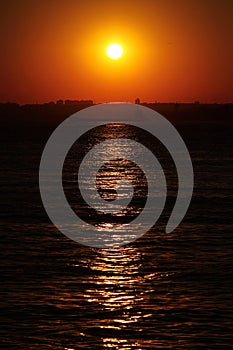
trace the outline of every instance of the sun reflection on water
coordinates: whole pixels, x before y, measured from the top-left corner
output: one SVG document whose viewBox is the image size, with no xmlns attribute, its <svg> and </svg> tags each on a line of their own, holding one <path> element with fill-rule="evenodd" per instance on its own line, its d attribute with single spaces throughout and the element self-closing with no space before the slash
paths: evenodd
<svg viewBox="0 0 233 350">
<path fill-rule="evenodd" d="M 80 309 L 86 304 L 85 315 L 78 319 L 80 340 L 95 339 L 98 343 L 92 348 L 137 349 L 146 348 L 150 349 L 153 337 L 149 338 L 150 331 L 153 326 L 153 313 L 158 306 L 152 308 L 152 295 L 157 294 L 157 283 L 163 278 L 162 274 L 148 258 L 147 251 L 136 245 L 128 245 L 115 248 L 112 241 L 103 249 L 95 249 L 90 252 L 84 252 L 81 258 L 75 259 L 74 265 L 78 272 L 78 279 L 82 287 L 82 293 L 75 291 L 75 295 L 78 299 Z M 90 170 L 92 162 L 100 158 L 107 159 L 96 174 L 95 168 L 90 174 L 96 181 L 94 191 L 87 177 L 83 177 L 82 182 L 83 186 L 93 201 L 97 213 L 87 212 L 86 202 L 82 208 L 81 202 L 77 205 L 77 198 L 72 202 L 83 215 L 85 220 L 89 220 L 101 234 L 101 238 L 107 242 L 109 238 L 109 231 L 115 231 L 116 235 L 111 235 L 115 243 L 126 234 L 126 226 L 141 213 L 144 208 L 148 195 L 148 184 L 143 171 L 137 164 L 128 161 L 135 153 L 137 149 L 129 145 L 128 138 L 137 139 L 135 131 L 121 125 L 107 126 L 89 136 L 91 146 L 105 140 L 115 138 L 117 132 L 119 139 L 115 139 L 115 143 L 110 147 L 98 148 L 92 159 L 87 160 Z M 123 198 L 128 197 L 132 200 L 122 209 L 113 210 L 117 197 Z M 98 204 L 99 197 L 105 200 L 111 211 L 103 210 L 102 202 Z M 144 327 L 148 328 L 147 339 L 142 340 Z M 143 223 L 136 223 L 139 229 L 143 228 Z M 122 147 L 126 153 L 123 159 L 121 153 Z M 132 237 L 133 233 L 128 229 L 127 234 Z M 154 214 L 148 212 L 149 216 Z"/>
<path fill-rule="evenodd" d="M 145 282 L 145 275 L 141 274 L 142 253 L 137 249 L 133 247 L 122 247 L 115 249 L 109 249 L 103 250 L 91 261 L 89 266 L 94 273 L 93 282 L 95 287 L 86 289 L 85 297 L 90 305 L 98 303 L 101 308 L 102 312 L 106 312 L 108 316 L 105 321 L 99 325 L 99 329 L 104 333 L 108 331 L 121 333 L 126 332 L 130 324 L 134 324 L 135 332 L 142 332 L 142 328 L 139 321 L 152 315 L 138 307 L 144 299 L 147 292 L 151 293 L 151 290 L 146 290 L 141 286 Z M 123 338 L 113 338 L 102 336 L 103 348 L 132 349 L 136 346 L 140 345 Z M 146 280 L 155 277 L 148 275 Z"/>
<path fill-rule="evenodd" d="M 103 341 L 103 347 L 106 348 L 114 348 L 118 350 L 130 350 L 135 348 L 136 346 L 137 350 L 141 350 L 142 348 L 138 346 L 140 346 L 139 342 L 129 342 L 129 341 L 125 339 L 111 338 L 104 338 Z"/>
</svg>

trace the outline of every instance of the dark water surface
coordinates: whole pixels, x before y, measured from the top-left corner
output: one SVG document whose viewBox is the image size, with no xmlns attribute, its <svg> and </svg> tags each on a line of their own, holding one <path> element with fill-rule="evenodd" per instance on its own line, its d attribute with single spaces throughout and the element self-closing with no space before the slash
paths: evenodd
<svg viewBox="0 0 233 350">
<path fill-rule="evenodd" d="M 2 243 L 1 258 L 1 329 L 2 349 L 61 349 L 65 350 L 92 349 L 219 349 L 233 349 L 232 265 L 233 261 L 232 224 L 233 183 L 232 178 L 232 126 L 209 122 L 201 124 L 182 124 L 176 125 L 191 153 L 195 175 L 195 186 L 192 203 L 187 215 L 179 227 L 171 235 L 164 234 L 164 228 L 170 213 L 168 206 L 157 226 L 140 239 L 126 246 L 112 249 L 97 249 L 85 247 L 66 238 L 50 222 L 41 203 L 38 186 L 38 170 L 41 153 L 47 139 L 53 128 L 45 125 L 35 129 L 25 128 L 2 130 L 1 171 L 2 196 L 1 213 L 1 239 Z M 168 167 L 167 175 L 174 189 L 169 193 L 170 200 L 174 202 L 176 173 Z M 76 184 L 68 178 L 66 183 L 68 193 Z M 71 192 L 71 202 L 75 202 Z M 84 216 L 86 208 L 81 208 Z"/>
</svg>

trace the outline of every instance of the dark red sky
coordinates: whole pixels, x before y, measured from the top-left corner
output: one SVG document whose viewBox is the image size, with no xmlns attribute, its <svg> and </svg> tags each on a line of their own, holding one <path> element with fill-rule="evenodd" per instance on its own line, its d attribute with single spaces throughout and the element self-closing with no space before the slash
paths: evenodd
<svg viewBox="0 0 233 350">
<path fill-rule="evenodd" d="M 97 102 L 114 101 L 133 101 L 138 96 L 144 101 L 169 101 L 188 102 L 198 100 L 202 102 L 233 102 L 233 75 L 232 71 L 233 53 L 233 1 L 154 1 L 129 1 L 125 0 L 111 1 L 86 0 L 82 1 L 28 1 L 2 1 L 0 6 L 1 48 L 1 79 L 0 102 L 10 101 L 24 103 L 45 102 L 61 98 L 82 99 L 92 99 Z M 113 42 L 120 43 L 124 49 L 124 56 L 116 61 L 110 60 L 105 53 L 106 46 Z"/>
</svg>

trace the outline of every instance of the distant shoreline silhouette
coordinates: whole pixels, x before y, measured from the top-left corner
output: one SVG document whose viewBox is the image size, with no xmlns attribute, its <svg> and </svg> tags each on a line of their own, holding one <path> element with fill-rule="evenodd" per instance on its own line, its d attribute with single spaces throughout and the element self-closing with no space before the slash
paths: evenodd
<svg viewBox="0 0 233 350">
<path fill-rule="evenodd" d="M 7 103 L 0 103 L 0 117 L 1 123 L 12 123 L 21 124 L 26 122 L 30 124 L 47 122 L 52 123 L 59 123 L 71 115 L 80 110 L 96 104 L 91 100 L 58 100 L 55 102 L 51 102 L 40 104 L 27 104 L 21 105 L 17 103 L 5 102 Z M 190 103 L 184 103 L 170 102 L 166 103 L 160 102 L 140 102 L 139 97 L 135 101 L 136 104 L 140 104 L 157 111 L 166 117 L 170 121 L 194 122 L 213 121 L 222 121 L 233 122 L 232 118 L 233 112 L 233 103 L 226 103 L 222 104 L 218 103 L 210 104 L 204 104 L 197 101 Z"/>
</svg>

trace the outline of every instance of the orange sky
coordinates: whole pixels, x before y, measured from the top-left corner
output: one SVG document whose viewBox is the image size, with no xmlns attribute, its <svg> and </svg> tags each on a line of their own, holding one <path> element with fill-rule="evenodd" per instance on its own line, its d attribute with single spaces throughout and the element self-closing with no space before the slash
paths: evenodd
<svg viewBox="0 0 233 350">
<path fill-rule="evenodd" d="M 143 101 L 156 101 L 166 102 L 170 101 L 187 102 L 198 100 L 202 102 L 233 102 L 233 75 L 232 71 L 233 53 L 233 1 L 180 1 L 129 1 L 125 0 L 109 1 L 94 0 L 76 1 L 43 1 L 9 1 L 1 2 L 0 8 L 1 46 L 0 66 L 1 70 L 0 102 L 37 103 L 60 99 L 92 99 L 96 102 L 117 101 L 134 101 L 137 96 Z M 110 60 L 105 53 L 106 46 L 113 42 L 118 42 L 124 46 L 124 56 L 116 61 Z"/>
</svg>

